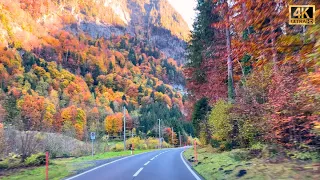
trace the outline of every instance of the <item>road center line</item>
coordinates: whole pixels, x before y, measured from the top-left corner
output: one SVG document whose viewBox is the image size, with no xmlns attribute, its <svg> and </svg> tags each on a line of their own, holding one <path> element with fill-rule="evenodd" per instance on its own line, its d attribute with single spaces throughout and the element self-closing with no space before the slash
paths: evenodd
<svg viewBox="0 0 320 180">
<path fill-rule="evenodd" d="M 107 163 L 100 166 L 96 167 L 84 172 L 68 178 L 64 180 L 72 180 L 85 174 L 89 173 L 98 169 L 109 165 L 117 162 L 123 160 L 130 158 L 139 156 L 144 154 L 151 153 L 149 152 L 146 152 L 142 153 L 134 155 L 121 158 Z"/>
<path fill-rule="evenodd" d="M 138 176 L 138 175 L 143 169 L 144 168 L 140 168 L 133 176 L 135 177 Z"/>
<path fill-rule="evenodd" d="M 144 166 L 148 165 L 150 162 L 149 160 L 148 162 L 144 164 Z"/>
</svg>

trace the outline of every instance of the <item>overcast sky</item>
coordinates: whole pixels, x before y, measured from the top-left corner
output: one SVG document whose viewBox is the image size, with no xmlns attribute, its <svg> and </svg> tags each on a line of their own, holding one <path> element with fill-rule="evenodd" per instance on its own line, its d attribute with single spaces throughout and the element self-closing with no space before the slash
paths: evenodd
<svg viewBox="0 0 320 180">
<path fill-rule="evenodd" d="M 190 28 L 191 29 L 192 29 L 192 25 L 195 17 L 195 12 L 194 10 L 197 4 L 197 1 L 195 0 L 168 0 L 173 6 L 183 17 L 188 24 Z"/>
</svg>

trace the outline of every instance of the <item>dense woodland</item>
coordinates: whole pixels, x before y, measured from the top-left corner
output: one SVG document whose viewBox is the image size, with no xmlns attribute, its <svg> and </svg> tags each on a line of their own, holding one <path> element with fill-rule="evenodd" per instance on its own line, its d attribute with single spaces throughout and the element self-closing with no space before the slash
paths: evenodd
<svg viewBox="0 0 320 180">
<path fill-rule="evenodd" d="M 80 30 L 75 32 L 67 27 L 77 26 L 74 17 L 61 16 L 53 28 L 45 23 L 36 23 L 37 18 L 45 15 L 48 9 L 53 9 L 62 2 L 53 1 L 48 4 L 36 1 L 16 1 L 11 4 L 1 3 L 0 20 L 0 27 L 4 35 L 0 48 L 0 113 L 1 153 L 11 153 L 5 142 L 11 137 L 4 137 L 4 129 L 13 129 L 21 132 L 25 131 L 55 133 L 63 134 L 83 141 L 88 140 L 89 131 L 98 132 L 98 138 L 102 138 L 106 133 L 110 137 L 120 136 L 123 131 L 123 107 L 125 107 L 127 130 L 132 131 L 144 138 L 158 135 L 158 118 L 162 119 L 162 131 L 167 134 L 165 127 L 173 127 L 175 132 L 188 133 L 194 133 L 191 124 L 185 121 L 185 97 L 181 91 L 174 89 L 172 85 L 184 85 L 185 81 L 181 66 L 178 66 L 175 60 L 166 56 L 146 40 L 126 35 L 112 35 L 108 38 L 102 37 L 92 37 Z M 22 135 L 22 146 L 32 146 L 32 139 Z M 79 3 L 81 10 L 88 10 L 85 14 L 90 17 L 88 7 L 97 7 L 92 5 L 85 6 L 87 1 Z M 21 16 L 25 15 L 25 23 L 15 15 Z M 22 155 L 27 156 L 31 153 L 22 150 L 17 153 L 29 153 Z M 59 29 L 60 25 L 66 27 Z M 91 9 L 91 13 L 96 12 Z"/>
<path fill-rule="evenodd" d="M 289 4 L 316 4 L 316 23 L 320 20 L 319 1 L 265 0 L 236 0 L 232 1 L 220 0 L 209 1 L 205 0 L 198 0 L 198 13 L 189 47 L 189 61 L 185 68 L 190 104 L 188 108 L 194 110 L 189 112 L 189 118 L 192 122 L 196 133 L 200 138 L 202 143 L 225 150 L 242 147 L 250 147 L 260 143 L 265 144 L 272 144 L 289 149 L 313 151 L 318 151 L 320 146 L 320 35 L 320 23 L 308 26 L 288 25 Z"/>
</svg>

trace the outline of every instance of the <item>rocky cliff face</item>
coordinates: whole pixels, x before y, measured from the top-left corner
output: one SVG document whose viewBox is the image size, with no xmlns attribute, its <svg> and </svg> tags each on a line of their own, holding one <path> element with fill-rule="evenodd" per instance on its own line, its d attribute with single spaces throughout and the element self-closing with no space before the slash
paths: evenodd
<svg viewBox="0 0 320 180">
<path fill-rule="evenodd" d="M 93 38 L 103 36 L 108 38 L 113 35 L 128 34 L 136 37 L 140 40 L 147 41 L 158 48 L 168 56 L 174 58 L 180 63 L 184 62 L 185 47 L 186 45 L 185 41 L 189 35 L 189 29 L 187 24 L 183 19 L 170 4 L 167 0 L 49 0 L 0 0 L 1 18 L 0 31 L 11 32 L 7 34 L 3 33 L 0 38 L 3 44 L 8 44 L 7 40 L 15 38 L 23 43 L 30 43 L 26 46 L 35 46 L 41 42 L 41 38 L 48 32 L 58 29 L 65 29 L 71 31 L 76 34 L 83 32 L 90 34 Z"/>
<path fill-rule="evenodd" d="M 169 57 L 176 59 L 180 63 L 184 63 L 185 56 L 186 41 L 189 35 L 189 29 L 187 24 L 169 3 L 167 0 L 105 0 L 101 1 L 97 0 L 94 2 L 101 5 L 105 8 L 110 10 L 108 16 L 114 16 L 112 21 L 102 21 L 95 19 L 85 18 L 84 20 L 80 20 L 79 25 L 80 29 L 90 34 L 94 37 L 99 36 L 110 37 L 112 34 L 117 35 L 127 33 L 140 39 L 147 40 L 162 51 Z M 116 18 L 119 21 L 114 21 Z"/>
</svg>

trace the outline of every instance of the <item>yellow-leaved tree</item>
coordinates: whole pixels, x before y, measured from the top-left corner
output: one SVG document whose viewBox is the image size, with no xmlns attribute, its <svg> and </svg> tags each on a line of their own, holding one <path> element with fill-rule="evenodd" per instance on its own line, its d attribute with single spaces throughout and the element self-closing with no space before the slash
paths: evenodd
<svg viewBox="0 0 320 180">
<path fill-rule="evenodd" d="M 122 120 L 123 114 L 121 113 L 115 113 L 117 114 L 110 115 L 105 118 L 105 128 L 107 132 L 107 133 L 111 134 L 116 135 L 116 133 L 122 132 L 122 126 L 123 128 Z"/>
</svg>

